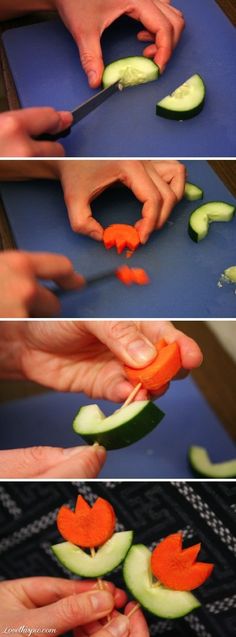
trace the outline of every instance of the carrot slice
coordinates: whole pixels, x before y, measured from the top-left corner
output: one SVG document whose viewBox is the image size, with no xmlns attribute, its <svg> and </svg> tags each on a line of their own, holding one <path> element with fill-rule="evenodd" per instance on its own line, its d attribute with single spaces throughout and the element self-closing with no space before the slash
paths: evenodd
<svg viewBox="0 0 236 637">
<path fill-rule="evenodd" d="M 115 246 L 119 255 L 122 251 L 126 248 L 133 252 L 137 248 L 140 243 L 140 238 L 137 229 L 133 226 L 126 224 L 113 224 L 105 229 L 103 235 L 103 241 L 106 248 L 109 249 Z"/>
<path fill-rule="evenodd" d="M 76 507 L 74 512 L 66 506 L 62 506 L 59 511 L 57 517 L 57 523 L 58 529 L 64 539 L 76 545 L 86 548 L 99 546 L 103 544 L 113 535 L 115 526 L 116 519 L 114 510 L 111 504 L 102 498 L 98 498 L 92 507 L 86 502 L 82 496 L 78 496 Z"/>
<path fill-rule="evenodd" d="M 148 276 L 144 269 L 140 268 L 131 268 L 126 265 L 124 265 L 119 268 L 118 268 L 116 273 L 117 277 L 120 281 L 126 285 L 131 285 L 135 283 L 139 285 L 145 285 L 149 283 L 150 281 Z"/>
<path fill-rule="evenodd" d="M 181 367 L 181 360 L 179 347 L 176 342 L 167 344 L 164 344 L 163 339 L 156 344 L 156 347 L 158 354 L 152 363 L 144 368 L 135 369 L 125 365 L 125 369 L 127 376 L 131 383 L 135 385 L 139 382 L 141 382 L 144 388 L 150 391 L 154 392 L 158 390 L 175 376 Z"/>
<path fill-rule="evenodd" d="M 202 585 L 211 574 L 214 567 L 211 563 L 196 562 L 197 557 L 201 548 L 200 543 L 186 549 L 182 549 L 182 533 L 176 533 L 165 538 L 153 551 L 151 559 L 151 570 L 155 577 L 165 586 L 174 590 L 185 591 L 193 590 Z"/>
</svg>

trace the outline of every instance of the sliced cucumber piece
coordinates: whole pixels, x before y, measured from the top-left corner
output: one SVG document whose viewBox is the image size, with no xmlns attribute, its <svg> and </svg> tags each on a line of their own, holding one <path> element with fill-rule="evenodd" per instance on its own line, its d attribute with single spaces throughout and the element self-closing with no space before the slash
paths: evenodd
<svg viewBox="0 0 236 637">
<path fill-rule="evenodd" d="M 93 557 L 80 548 L 69 542 L 63 542 L 51 547 L 53 552 L 61 564 L 74 573 L 83 577 L 90 578 L 94 578 L 102 576 L 110 572 L 120 564 L 124 560 L 133 540 L 133 531 L 125 531 L 123 532 L 115 533 L 108 541 L 97 550 L 95 556 Z"/>
<path fill-rule="evenodd" d="M 138 600 L 140 604 L 150 612 L 157 616 L 164 618 L 171 619 L 179 618 L 184 616 L 200 606 L 200 603 L 192 593 L 184 591 L 175 591 L 167 588 L 160 584 L 155 587 L 151 569 L 151 553 L 146 546 L 141 544 L 137 545 L 133 545 L 128 553 L 124 563 L 123 570 L 124 579 L 127 587 L 130 591 L 133 597 Z"/>
<path fill-rule="evenodd" d="M 200 241 L 206 237 L 208 233 L 210 223 L 220 221 L 231 221 L 235 213 L 235 207 L 224 202 L 215 201 L 204 204 L 192 212 L 190 216 L 189 221 L 188 231 L 190 236 L 192 240 L 196 242 Z"/>
<path fill-rule="evenodd" d="M 186 182 L 185 187 L 184 196 L 187 200 L 192 201 L 198 200 L 203 198 L 204 193 L 203 190 L 196 185 L 192 183 L 188 182 Z"/>
<path fill-rule="evenodd" d="M 189 119 L 199 114 L 203 107 L 205 101 L 206 89 L 203 80 L 200 75 L 196 74 L 187 80 L 172 93 L 161 100 L 156 106 L 156 114 L 162 117 L 178 120 L 184 120 Z"/>
<path fill-rule="evenodd" d="M 212 463 L 206 449 L 202 447 L 195 446 L 191 446 L 188 453 L 189 461 L 192 468 L 198 475 L 211 478 L 232 478 L 236 477 L 236 458 L 232 460 L 224 462 L 218 463 Z"/>
<path fill-rule="evenodd" d="M 121 81 L 122 85 L 126 87 L 146 83 L 158 79 L 159 73 L 159 67 L 151 60 L 142 56 L 135 56 L 131 57 L 123 58 L 109 64 L 105 69 L 103 75 L 103 83 L 104 89 L 119 80 Z"/>
<path fill-rule="evenodd" d="M 111 416 L 107 417 L 105 415 L 97 405 L 89 405 L 81 408 L 74 420 L 73 425 L 74 431 L 90 444 L 97 442 L 109 450 L 122 448 L 132 444 L 151 432 L 161 421 L 165 414 L 151 401 L 137 401 L 125 407 L 114 412 Z"/>
<path fill-rule="evenodd" d="M 226 278 L 228 280 L 233 283 L 236 283 L 236 266 L 232 266 L 224 270 L 224 275 Z"/>
</svg>

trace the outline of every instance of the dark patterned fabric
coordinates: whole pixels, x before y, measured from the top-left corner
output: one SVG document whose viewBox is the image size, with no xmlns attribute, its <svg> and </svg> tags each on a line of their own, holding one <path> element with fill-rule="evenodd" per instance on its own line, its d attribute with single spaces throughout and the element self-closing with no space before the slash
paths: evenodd
<svg viewBox="0 0 236 637">
<path fill-rule="evenodd" d="M 115 508 L 118 521 L 116 530 L 135 529 L 135 542 L 144 542 L 150 549 L 162 538 L 170 533 L 182 530 L 185 538 L 185 546 L 201 541 L 203 546 L 201 559 L 217 564 L 213 574 L 208 582 L 196 592 L 203 606 L 185 618 L 177 621 L 164 621 L 147 614 L 151 636 L 164 635 L 168 637 L 190 636 L 195 637 L 235 637 L 236 631 L 236 484 L 229 482 L 216 483 L 208 482 L 93 482 L 24 483 L 1 483 L 0 491 L 0 580 L 37 575 L 62 576 L 74 577 L 57 562 L 50 549 L 51 544 L 60 541 L 55 522 L 58 508 L 64 503 L 74 505 L 78 492 L 85 496 L 92 505 L 98 495 L 107 498 Z M 121 567 L 109 576 L 118 585 L 123 586 Z"/>
</svg>

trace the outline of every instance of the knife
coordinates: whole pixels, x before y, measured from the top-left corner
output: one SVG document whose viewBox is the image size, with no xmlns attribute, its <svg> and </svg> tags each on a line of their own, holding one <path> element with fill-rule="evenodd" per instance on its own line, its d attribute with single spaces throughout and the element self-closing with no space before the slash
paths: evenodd
<svg viewBox="0 0 236 637">
<path fill-rule="evenodd" d="M 84 281 L 82 287 L 86 287 L 101 281 L 115 277 L 117 274 L 118 269 L 113 270 L 104 272 L 87 278 L 83 277 Z M 80 288 L 64 289 L 57 286 L 53 287 L 48 288 L 50 292 L 54 293 L 58 298 L 63 298 L 63 297 L 68 295 L 69 294 L 77 293 L 82 289 Z"/>
<path fill-rule="evenodd" d="M 62 131 L 55 134 L 45 133 L 42 134 L 35 139 L 38 141 L 56 141 L 61 138 L 67 137 L 70 133 L 72 127 L 94 110 L 108 98 L 112 95 L 117 91 L 122 91 L 124 87 L 123 86 L 120 80 L 106 88 L 102 90 L 84 102 L 72 111 L 73 120 L 71 126 Z"/>
</svg>

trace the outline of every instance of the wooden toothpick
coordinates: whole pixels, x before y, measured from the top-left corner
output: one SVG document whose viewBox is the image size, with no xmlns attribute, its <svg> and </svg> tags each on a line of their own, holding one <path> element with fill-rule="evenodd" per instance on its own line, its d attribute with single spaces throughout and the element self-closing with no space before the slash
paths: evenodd
<svg viewBox="0 0 236 637">
<path fill-rule="evenodd" d="M 121 409 L 128 406 L 134 399 L 137 394 L 141 388 L 142 387 L 142 383 L 140 381 L 134 388 L 122 406 Z"/>
<path fill-rule="evenodd" d="M 129 618 L 140 608 L 140 604 L 138 602 L 128 614 L 127 617 Z"/>
<path fill-rule="evenodd" d="M 100 591 L 104 591 L 105 590 L 105 586 L 101 578 L 98 577 L 97 580 L 98 587 Z M 94 547 L 91 547 L 90 549 L 91 557 L 94 558 L 96 554 Z M 110 622 L 111 618 L 111 617 L 109 614 L 107 617 L 108 622 Z"/>
</svg>

